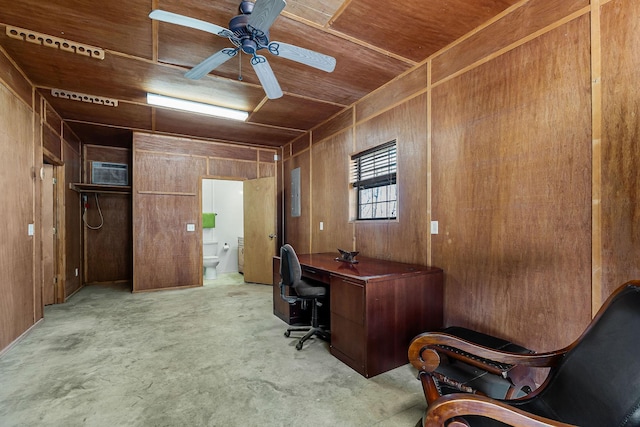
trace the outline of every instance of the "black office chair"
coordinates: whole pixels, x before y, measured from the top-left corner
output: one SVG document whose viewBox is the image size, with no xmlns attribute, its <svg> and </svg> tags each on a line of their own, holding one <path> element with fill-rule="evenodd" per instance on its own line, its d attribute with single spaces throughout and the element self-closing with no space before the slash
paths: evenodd
<svg viewBox="0 0 640 427">
<path fill-rule="evenodd" d="M 304 342 L 315 335 L 326 341 L 330 341 L 330 332 L 319 325 L 318 310 L 324 300 L 328 296 L 327 288 L 320 283 L 307 279 L 302 279 L 302 270 L 296 253 L 291 245 L 285 244 L 280 251 L 281 260 L 280 265 L 280 274 L 281 278 L 280 287 L 280 293 L 282 298 L 290 304 L 294 304 L 300 301 L 304 310 L 310 301 L 312 305 L 312 318 L 310 327 L 292 327 L 287 329 L 284 333 L 285 337 L 289 337 L 291 332 L 304 331 L 308 332 L 296 343 L 296 349 L 301 350 Z M 294 292 L 287 294 L 287 287 L 291 288 Z"/>
</svg>

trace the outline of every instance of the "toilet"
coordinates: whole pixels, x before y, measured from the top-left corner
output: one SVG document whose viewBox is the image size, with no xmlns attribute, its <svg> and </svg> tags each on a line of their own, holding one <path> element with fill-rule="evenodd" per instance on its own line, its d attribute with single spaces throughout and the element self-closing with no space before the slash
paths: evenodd
<svg viewBox="0 0 640 427">
<path fill-rule="evenodd" d="M 218 250 L 218 242 L 213 241 L 205 242 L 203 244 L 203 265 L 205 270 L 204 275 L 204 279 L 207 280 L 216 279 L 217 275 L 216 268 L 219 263 L 219 257 L 217 256 Z"/>
</svg>

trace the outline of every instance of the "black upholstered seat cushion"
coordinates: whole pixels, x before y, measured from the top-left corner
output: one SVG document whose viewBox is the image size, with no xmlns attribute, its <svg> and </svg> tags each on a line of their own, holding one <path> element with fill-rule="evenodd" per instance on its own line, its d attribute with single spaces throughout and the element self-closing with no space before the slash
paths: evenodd
<svg viewBox="0 0 640 427">
<path fill-rule="evenodd" d="M 460 384 L 496 399 L 504 399 L 510 392 L 513 398 L 524 396 L 526 392 L 522 390 L 514 390 L 511 380 L 500 375 L 490 373 L 480 368 L 455 359 L 443 358 L 435 372 L 446 378 L 439 381 L 440 394 L 459 393 L 463 389 L 447 383 L 446 379 L 451 379 L 456 384 Z M 450 326 L 440 331 L 486 347 L 514 353 L 530 354 L 534 353 L 533 351 L 503 339 L 466 328 L 457 326 Z M 466 356 L 506 372 L 511 369 L 512 365 L 500 363 L 475 356 L 452 347 L 444 346 L 438 346 L 444 349 Z"/>
<path fill-rule="evenodd" d="M 309 297 L 313 298 L 318 297 L 324 297 L 327 293 L 326 287 L 319 285 L 314 286 L 305 279 L 299 279 L 295 284 L 294 288 L 297 294 L 302 297 Z"/>
</svg>

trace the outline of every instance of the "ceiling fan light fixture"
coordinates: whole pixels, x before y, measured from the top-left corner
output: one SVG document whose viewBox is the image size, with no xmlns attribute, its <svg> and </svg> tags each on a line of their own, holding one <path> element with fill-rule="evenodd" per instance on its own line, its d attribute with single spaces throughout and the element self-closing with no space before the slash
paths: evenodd
<svg viewBox="0 0 640 427">
<path fill-rule="evenodd" d="M 237 110 L 219 106 L 191 101 L 183 99 L 170 97 L 151 93 L 147 93 L 147 103 L 151 105 L 166 107 L 186 111 L 198 113 L 212 116 L 237 120 L 245 122 L 248 117 L 249 113 L 245 111 Z"/>
</svg>

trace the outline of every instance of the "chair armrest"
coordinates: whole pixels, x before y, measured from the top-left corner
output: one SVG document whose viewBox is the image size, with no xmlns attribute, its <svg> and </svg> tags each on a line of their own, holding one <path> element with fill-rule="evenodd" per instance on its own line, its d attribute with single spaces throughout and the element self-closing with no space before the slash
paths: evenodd
<svg viewBox="0 0 640 427">
<path fill-rule="evenodd" d="M 286 291 L 287 286 L 282 281 L 279 283 L 280 291 L 280 295 L 283 300 L 292 305 L 299 301 L 299 299 L 294 295 L 288 295 Z"/>
<path fill-rule="evenodd" d="M 496 400 L 480 395 L 458 394 L 451 394 L 438 399 L 429 406 L 424 419 L 424 427 L 445 426 L 445 422 L 451 418 L 472 415 L 482 416 L 499 421 L 512 426 L 523 427 L 577 427 L 572 425 L 531 414 Z M 447 425 L 451 427 L 458 427 L 467 426 L 461 420 Z"/>
<path fill-rule="evenodd" d="M 526 354 L 509 352 L 494 349 L 477 344 L 452 335 L 440 332 L 426 332 L 415 337 L 409 346 L 408 357 L 411 364 L 420 371 L 433 372 L 440 364 L 442 354 L 499 375 L 504 375 L 514 365 L 521 365 L 531 367 L 554 367 L 566 353 L 566 349 L 551 352 Z"/>
</svg>

